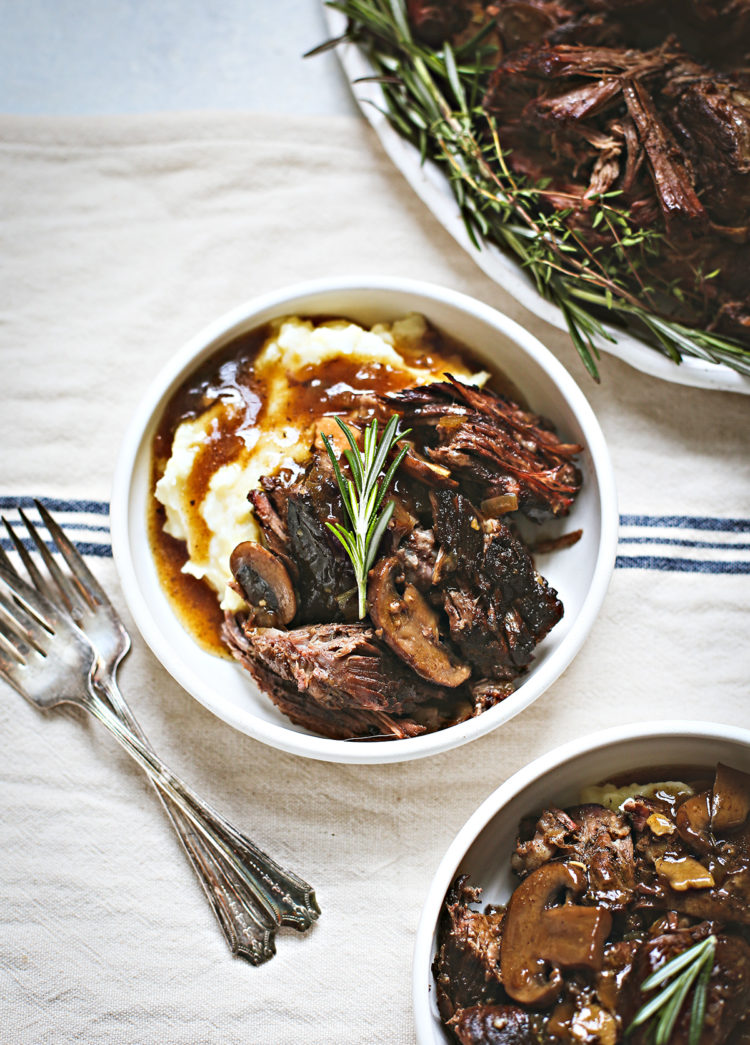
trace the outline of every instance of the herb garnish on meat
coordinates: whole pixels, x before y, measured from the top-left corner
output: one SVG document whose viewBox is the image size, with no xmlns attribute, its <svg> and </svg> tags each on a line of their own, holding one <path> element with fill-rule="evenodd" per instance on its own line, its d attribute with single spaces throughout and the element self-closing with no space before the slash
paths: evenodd
<svg viewBox="0 0 750 1045">
<path fill-rule="evenodd" d="M 713 966 L 717 940 L 713 934 L 664 964 L 642 983 L 640 992 L 647 992 L 662 985 L 660 993 L 643 1005 L 635 1017 L 627 1033 L 651 1019 L 654 1021 L 654 1045 L 665 1045 L 669 1042 L 677 1020 L 693 982 L 697 979 L 692 1006 L 689 1033 L 689 1045 L 698 1045 L 705 1021 L 707 985 Z"/>
<path fill-rule="evenodd" d="M 383 499 L 397 469 L 409 448 L 405 446 L 398 452 L 381 482 L 378 481 L 392 447 L 410 431 L 397 432 L 399 418 L 394 413 L 388 422 L 378 443 L 378 419 L 373 420 L 364 431 L 363 442 L 364 450 L 360 450 L 350 429 L 339 417 L 334 418 L 350 444 L 350 449 L 343 452 L 354 479 L 346 479 L 343 475 L 333 448 L 327 436 L 322 433 L 322 438 L 333 466 L 345 510 L 351 525 L 351 530 L 336 522 L 326 522 L 327 527 L 343 545 L 354 567 L 358 593 L 358 618 L 364 618 L 366 609 L 367 575 L 374 562 L 380 542 L 393 513 L 394 503 L 390 502 L 380 511 Z"/>
</svg>

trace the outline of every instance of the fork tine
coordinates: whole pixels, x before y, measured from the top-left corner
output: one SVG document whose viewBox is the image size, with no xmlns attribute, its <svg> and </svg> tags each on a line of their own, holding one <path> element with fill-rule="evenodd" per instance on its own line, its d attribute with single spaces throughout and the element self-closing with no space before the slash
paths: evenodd
<svg viewBox="0 0 750 1045">
<path fill-rule="evenodd" d="M 16 533 L 7 518 L 3 516 L 2 522 L 28 574 L 36 588 L 41 591 L 49 597 L 50 593 L 48 585 L 29 554 L 21 539 Z M 20 578 L 21 576 L 6 556 L 7 568 Z"/>
<path fill-rule="evenodd" d="M 25 612 L 35 618 L 40 624 L 51 632 L 73 628 L 72 624 L 68 623 L 66 619 L 67 615 L 60 613 L 52 602 L 16 574 L 9 574 L 0 566 L 0 580 L 14 600 Z M 11 609 L 14 614 L 18 612 L 15 606 Z"/>
<path fill-rule="evenodd" d="M 2 679 L 19 693 L 27 699 L 29 698 L 23 687 L 22 682 L 21 674 L 25 669 L 25 663 L 16 657 L 10 657 L 3 652 L 2 642 L 0 642 L 0 679 Z"/>
<path fill-rule="evenodd" d="M 12 649 L 20 660 L 25 663 L 31 655 L 32 645 L 39 650 L 33 640 L 30 629 L 24 627 L 23 622 L 18 620 L 17 607 L 13 607 L 11 602 L 0 592 L 0 635 L 4 640 L 6 645 Z"/>
<path fill-rule="evenodd" d="M 65 603 L 70 611 L 74 613 L 82 609 L 81 596 L 69 579 L 65 576 L 34 525 L 19 507 L 19 514 L 30 536 L 45 564 Z"/>
<path fill-rule="evenodd" d="M 23 663 L 18 657 L 18 654 L 14 647 L 0 634 L 0 676 L 13 686 L 12 676 Z M 6 646 L 12 649 L 15 656 L 11 656 L 6 650 Z"/>
<path fill-rule="evenodd" d="M 10 574 L 18 575 L 18 572 L 0 543 L 0 566 L 7 570 Z M 3 516 L 3 522 L 8 530 L 8 523 Z M 15 545 L 14 536 L 11 533 L 11 540 Z"/>
<path fill-rule="evenodd" d="M 73 575 L 88 596 L 103 605 L 109 606 L 109 599 L 86 564 L 82 556 L 46 508 L 39 500 L 35 499 L 34 503 L 56 547 L 68 565 Z"/>
</svg>

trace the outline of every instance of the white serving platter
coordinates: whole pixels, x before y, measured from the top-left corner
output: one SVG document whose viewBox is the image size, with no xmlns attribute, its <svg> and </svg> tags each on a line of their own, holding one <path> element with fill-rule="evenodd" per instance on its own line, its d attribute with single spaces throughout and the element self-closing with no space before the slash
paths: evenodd
<svg viewBox="0 0 750 1045">
<path fill-rule="evenodd" d="M 365 55 L 353 44 L 340 44 L 336 51 L 360 108 L 378 136 L 388 156 L 443 227 L 474 259 L 481 269 L 529 311 L 559 330 L 568 330 L 560 309 L 542 296 L 517 261 L 491 243 L 478 250 L 470 240 L 446 177 L 438 166 L 430 162 L 422 163 L 418 151 L 395 131 L 384 114 L 384 100 L 378 83 L 356 83 L 360 78 L 372 76 L 373 70 Z M 622 360 L 639 371 L 666 381 L 700 388 L 750 394 L 750 376 L 741 375 L 727 366 L 687 357 L 678 365 L 650 346 L 623 330 L 607 325 L 606 330 L 616 339 L 611 342 L 603 338 L 594 340 L 598 349 Z M 340 12 L 326 7 L 325 12 L 332 39 L 340 36 L 346 31 L 346 19 Z"/>
</svg>

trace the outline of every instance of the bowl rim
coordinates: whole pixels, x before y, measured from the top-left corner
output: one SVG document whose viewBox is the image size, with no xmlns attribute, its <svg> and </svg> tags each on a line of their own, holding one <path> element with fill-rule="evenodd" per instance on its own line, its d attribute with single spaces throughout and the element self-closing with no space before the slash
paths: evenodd
<svg viewBox="0 0 750 1045">
<path fill-rule="evenodd" d="M 425 972 L 430 977 L 433 954 L 433 943 L 437 920 L 446 892 L 467 852 L 490 822 L 508 803 L 532 784 L 573 759 L 609 746 L 640 739 L 700 738 L 710 740 L 728 740 L 746 746 L 750 754 L 750 730 L 729 724 L 697 720 L 663 720 L 650 722 L 641 721 L 599 730 L 567 742 L 544 753 L 521 768 L 491 793 L 477 808 L 459 830 L 443 856 L 430 883 L 417 926 L 412 960 L 412 999 L 417 1045 L 434 1045 L 433 1020 L 429 991 L 425 989 Z"/>
<path fill-rule="evenodd" d="M 612 464 L 601 427 L 585 395 L 559 360 L 532 334 L 508 316 L 472 296 L 429 282 L 401 277 L 353 275 L 303 281 L 255 297 L 224 313 L 197 332 L 173 354 L 150 382 L 135 411 L 122 442 L 113 475 L 110 512 L 110 525 L 113 556 L 126 602 L 141 635 L 164 668 L 185 690 L 223 721 L 242 732 L 272 746 L 294 754 L 332 762 L 382 764 L 405 761 L 449 750 L 488 733 L 526 708 L 554 683 L 580 650 L 600 610 L 614 569 L 619 525 L 619 511 Z M 161 636 L 159 625 L 138 584 L 129 525 L 129 497 L 144 436 L 168 389 L 187 375 L 197 355 L 255 316 L 273 311 L 280 316 L 297 302 L 323 294 L 372 291 L 419 296 L 468 314 L 496 329 L 551 378 L 580 425 L 597 484 L 600 537 L 590 585 L 575 620 L 555 653 L 507 699 L 481 715 L 442 730 L 412 738 L 356 744 L 296 732 L 293 728 L 259 719 L 222 706 L 200 677 Z"/>
</svg>

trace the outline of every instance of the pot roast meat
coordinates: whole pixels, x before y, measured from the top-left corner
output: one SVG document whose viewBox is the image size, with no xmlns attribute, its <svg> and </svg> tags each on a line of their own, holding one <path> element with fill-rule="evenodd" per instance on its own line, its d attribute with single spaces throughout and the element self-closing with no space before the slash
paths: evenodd
<svg viewBox="0 0 750 1045">
<path fill-rule="evenodd" d="M 461 0 L 407 0 L 407 13 L 415 36 L 426 43 L 436 46 L 463 29 L 469 21 L 471 13 L 469 5 Z"/>
<path fill-rule="evenodd" d="M 226 620 L 223 637 L 233 654 L 291 720 L 323 735 L 336 737 L 405 736 L 438 729 L 479 714 L 505 699 L 532 659 L 534 649 L 564 612 L 555 592 L 536 571 L 528 548 L 506 521 L 517 508 L 536 520 L 567 514 L 582 480 L 573 460 L 581 447 L 560 441 L 549 422 L 504 397 L 451 379 L 379 398 L 380 413 L 398 411 L 404 427 L 412 427 L 412 466 L 400 468 L 389 493 L 395 507 L 370 574 L 368 596 L 372 625 L 356 622 L 356 587 L 351 561 L 326 524 L 346 522 L 335 473 L 321 439 L 315 437 L 310 460 L 302 475 L 290 468 L 260 479 L 260 488 L 248 494 L 263 538 L 256 555 L 276 564 L 292 583 L 296 613 L 282 622 L 257 613 Z M 374 578 L 384 576 L 385 562 L 397 588 L 393 598 L 375 598 Z M 476 494 L 492 515 L 486 519 L 460 490 L 464 487 Z M 420 653 L 432 649 L 429 664 Z"/>
<path fill-rule="evenodd" d="M 265 546 L 283 559 L 289 565 L 290 543 L 285 521 L 274 506 L 267 491 L 253 488 L 248 495 L 248 499 L 253 509 L 255 517 L 260 527 Z M 291 574 L 296 578 L 296 570 L 292 563 Z"/>
<path fill-rule="evenodd" d="M 647 156 L 656 192 L 668 230 L 672 232 L 678 231 L 677 220 L 706 222 L 706 212 L 698 197 L 680 151 L 664 125 L 658 119 L 654 105 L 644 88 L 636 79 L 624 83 L 623 93 L 629 114 L 637 130 Z"/>
<path fill-rule="evenodd" d="M 528 818 L 521 822 L 519 838 L 517 842 L 515 852 L 511 859 L 512 868 L 521 878 L 536 870 L 545 863 L 559 857 L 567 844 L 566 838 L 576 829 L 576 824 L 564 810 L 552 806 L 545 809 L 539 818 Z"/>
<path fill-rule="evenodd" d="M 451 1023 L 451 1029 L 460 1045 L 539 1045 L 538 1022 L 529 1012 L 514 1005 L 479 1005 L 462 1009 Z"/>
<path fill-rule="evenodd" d="M 558 438 L 549 422 L 492 391 L 471 386 L 451 378 L 447 381 L 403 390 L 383 397 L 387 407 L 400 413 L 405 424 L 425 446 L 425 457 L 446 469 L 458 481 L 479 484 L 484 490 L 482 499 L 505 493 L 517 495 L 519 510 L 536 521 L 567 514 L 581 487 L 581 475 L 572 459 L 583 449 L 575 444 L 565 444 Z"/>
<path fill-rule="evenodd" d="M 505 524 L 496 519 L 485 520 L 465 496 L 451 491 L 434 491 L 432 495 L 436 535 L 445 559 L 440 568 L 440 587 L 443 593 L 443 605 L 448 618 L 451 638 L 478 675 L 499 679 L 513 678 L 522 672 L 531 661 L 535 647 L 562 616 L 563 608 L 556 593 L 536 571 L 527 549 Z"/>
<path fill-rule="evenodd" d="M 433 528 L 418 527 L 412 530 L 399 545 L 395 553 L 402 569 L 407 582 L 414 585 L 421 593 L 428 593 L 432 586 L 438 551 Z"/>
<path fill-rule="evenodd" d="M 504 913 L 501 909 L 488 908 L 486 912 L 473 910 L 469 905 L 480 901 L 482 890 L 468 886 L 468 876 L 462 876 L 451 886 L 442 911 L 438 931 L 438 951 L 432 968 L 437 987 L 437 1002 L 442 1019 L 447 1022 L 467 1007 L 478 1005 L 494 1005 L 508 1000 L 502 987 L 500 977 L 500 952 L 501 930 Z"/>
<path fill-rule="evenodd" d="M 402 738 L 445 726 L 471 714 L 471 696 L 464 688 L 454 691 L 428 683 L 406 667 L 374 634 L 373 629 L 364 623 L 310 625 L 286 631 L 274 628 L 254 628 L 244 623 L 240 617 L 227 614 L 222 634 L 232 654 L 245 667 L 285 714 L 294 722 L 328 737 L 341 738 L 383 735 Z"/>
<path fill-rule="evenodd" d="M 669 118 L 676 137 L 689 160 L 700 184 L 711 186 L 711 211 L 714 223 L 739 230 L 739 242 L 747 242 L 747 218 L 750 213 L 750 94 L 732 84 L 715 77 L 700 76 L 692 79 L 677 78 L 666 85 L 663 95 L 673 103 Z"/>
<path fill-rule="evenodd" d="M 354 573 L 350 562 L 344 553 L 335 548 L 329 532 L 314 512 L 310 499 L 300 492 L 289 493 L 287 520 L 290 543 L 290 552 L 298 571 L 298 596 L 299 604 L 296 623 L 325 622 L 343 619 L 343 608 L 341 596 L 355 587 Z"/>
<path fill-rule="evenodd" d="M 249 495 L 267 547 L 283 559 L 294 584 L 297 601 L 297 613 L 293 624 L 346 620 L 352 615 L 352 601 L 341 598 L 355 587 L 354 573 L 347 556 L 325 525 L 325 518 L 336 518 L 332 508 L 321 518 L 321 505 L 330 505 L 325 492 L 320 489 L 322 474 L 313 461 L 303 481 L 287 483 L 283 477 L 261 478 L 262 491 L 252 490 Z"/>
<path fill-rule="evenodd" d="M 512 859 L 512 867 L 519 876 L 526 877 L 545 863 L 554 860 L 580 861 L 588 867 L 588 888 L 583 901 L 615 911 L 624 910 L 635 896 L 636 872 L 633 842 L 629 822 L 625 816 L 596 804 L 586 804 L 563 811 L 553 808 L 546 810 L 537 823 L 532 837 L 519 841 Z"/>
<path fill-rule="evenodd" d="M 651 273 L 657 288 L 645 301 L 653 312 L 750 342 L 750 51 L 750 0 L 670 0 L 662 5 L 642 0 L 571 0 L 564 4 L 539 0 L 526 5 L 500 0 L 486 5 L 486 16 L 495 18 L 502 41 L 496 66 L 488 79 L 482 108 L 492 118 L 510 170 L 533 183 L 545 179 L 544 205 L 564 212 L 564 220 L 592 249 L 609 250 L 616 246 L 616 231 L 602 223 L 592 227 L 592 199 L 603 193 L 618 193 L 614 205 L 626 211 L 632 226 L 664 233 L 658 251 L 638 260 L 642 278 L 622 267 L 627 291 L 640 298 Z"/>
</svg>

